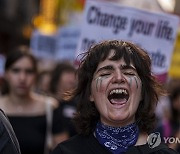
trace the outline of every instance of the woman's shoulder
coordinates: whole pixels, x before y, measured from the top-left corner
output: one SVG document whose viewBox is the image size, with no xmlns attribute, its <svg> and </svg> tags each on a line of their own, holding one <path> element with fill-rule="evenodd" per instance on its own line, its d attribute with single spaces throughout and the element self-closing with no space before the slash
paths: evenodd
<svg viewBox="0 0 180 154">
<path fill-rule="evenodd" d="M 76 135 L 67 140 L 63 142 L 58 144 L 55 149 L 54 149 L 52 154 L 59 154 L 63 153 L 72 154 L 81 153 L 81 152 L 85 146 L 84 145 L 84 141 L 83 143 L 84 138 L 80 135 Z"/>
<path fill-rule="evenodd" d="M 32 95 L 35 101 L 40 102 L 38 103 L 46 105 L 48 102 L 54 109 L 57 108 L 58 108 L 59 102 L 58 104 L 58 100 L 53 97 L 40 94 L 34 93 Z"/>
<path fill-rule="evenodd" d="M 177 154 L 179 153 L 174 150 L 168 147 L 166 144 L 162 143 L 159 145 L 153 148 L 151 147 L 149 147 L 148 142 L 147 144 L 136 146 L 134 146 L 128 150 L 126 154 L 133 154 L 131 153 L 136 154 L 140 154 L 138 153 L 147 154 L 163 154 L 161 153 L 166 154 Z"/>
<path fill-rule="evenodd" d="M 4 95 L 0 97 L 0 110 L 1 108 L 4 112 L 8 111 L 7 102 L 8 104 L 8 97 L 5 95 Z"/>
<path fill-rule="evenodd" d="M 0 95 L 0 105 L 5 104 L 7 101 L 7 96 L 6 95 L 2 95 L 1 97 Z"/>
<path fill-rule="evenodd" d="M 87 136 L 77 134 L 69 139 L 61 143 L 54 149 L 52 154 L 65 154 L 63 153 L 70 154 L 85 154 L 83 153 L 90 154 L 97 154 L 95 153 L 102 154 L 110 154 L 110 152 L 106 150 L 106 149 L 101 146 L 95 138 L 93 134 L 91 134 Z"/>
<path fill-rule="evenodd" d="M 61 146 L 70 146 L 68 147 L 75 146 L 81 146 L 83 142 L 84 144 L 85 142 L 83 141 L 87 140 L 87 137 L 79 134 L 76 135 L 63 142 L 58 145 Z"/>
</svg>

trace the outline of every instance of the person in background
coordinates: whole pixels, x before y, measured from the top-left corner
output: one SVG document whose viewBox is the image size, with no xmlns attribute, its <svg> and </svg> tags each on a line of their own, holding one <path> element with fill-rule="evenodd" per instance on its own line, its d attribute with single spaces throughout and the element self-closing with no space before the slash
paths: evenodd
<svg viewBox="0 0 180 154">
<path fill-rule="evenodd" d="M 56 145 L 59 141 L 59 135 L 63 130 L 61 121 L 58 110 L 58 103 L 56 99 L 34 93 L 33 88 L 36 79 L 37 71 L 37 62 L 35 58 L 31 53 L 29 48 L 25 46 L 20 46 L 22 47 L 18 47 L 7 55 L 5 65 L 5 72 L 4 76 L 6 83 L 4 84 L 4 88 L 2 88 L 2 95 L 0 98 L 0 107 L 7 115 L 14 130 L 20 145 L 22 154 L 43 154 L 48 153 L 49 149 Z"/>
<path fill-rule="evenodd" d="M 52 71 L 51 75 L 50 86 L 50 90 L 49 90 L 52 95 L 53 96 L 58 99 L 60 105 L 59 107 L 59 111 L 63 120 L 64 128 L 67 128 L 64 130 L 66 130 L 62 135 L 66 137 L 66 139 L 77 134 L 73 123 L 72 120 L 76 111 L 76 101 L 77 100 L 73 99 L 69 101 L 64 100 L 63 97 L 66 92 L 72 90 L 75 86 L 77 81 L 76 80 L 75 72 L 76 70 L 72 65 L 71 63 L 64 61 L 66 62 L 62 62 L 58 63 L 57 64 Z"/>
<path fill-rule="evenodd" d="M 66 62 L 63 62 L 57 63 L 51 73 L 51 76 L 49 90 L 52 95 L 60 101 L 64 100 L 63 99 L 63 96 L 65 92 L 70 90 L 73 89 L 76 83 L 75 71 L 76 71 L 74 67 L 71 64 L 71 63 L 64 61 Z"/>
<path fill-rule="evenodd" d="M 155 119 L 155 108 L 158 101 L 158 96 L 165 93 L 164 92 L 160 85 L 152 74 L 151 69 L 151 61 L 149 56 L 144 50 L 132 43 L 127 41 L 112 40 L 110 41 L 104 41 L 91 47 L 82 58 L 81 64 L 78 70 L 78 83 L 76 89 L 72 91 L 73 92 L 66 97 L 76 97 L 78 104 L 76 115 L 74 120 L 79 134 L 66 141 L 61 143 L 53 150 L 52 154 L 84 154 L 82 153 L 91 154 L 95 153 L 110 154 L 110 153 L 117 154 L 138 154 L 142 153 L 165 154 L 175 154 L 176 152 L 162 143 L 154 143 L 152 138 L 148 139 L 148 135 L 153 128 Z"/>
<path fill-rule="evenodd" d="M 170 96 L 171 106 L 171 116 L 170 120 L 171 126 L 170 124 L 171 128 L 171 135 L 176 138 L 180 139 L 180 87 L 178 86 L 179 87 L 175 87 L 172 92 Z M 180 145 L 179 143 L 175 143 L 173 144 L 169 143 L 169 146 L 174 149 L 178 151 L 180 154 Z"/>
<path fill-rule="evenodd" d="M 50 95 L 49 90 L 50 84 L 51 74 L 51 70 L 44 70 L 40 72 L 39 72 L 37 77 L 35 91 L 38 93 L 45 95 Z"/>
<path fill-rule="evenodd" d="M 169 99 L 168 106 L 165 107 L 161 106 L 161 109 L 165 109 L 164 110 L 163 114 L 162 119 L 153 132 L 159 132 L 161 137 L 161 140 L 166 143 L 168 144 L 168 146 L 177 151 L 180 152 L 180 148 L 179 143 L 172 143 L 172 140 L 167 140 L 173 137 L 176 138 L 180 138 L 180 87 L 176 86 L 178 87 L 172 88 L 169 92 L 169 96 L 166 97 Z M 167 102 L 161 102 L 162 104 Z"/>
</svg>

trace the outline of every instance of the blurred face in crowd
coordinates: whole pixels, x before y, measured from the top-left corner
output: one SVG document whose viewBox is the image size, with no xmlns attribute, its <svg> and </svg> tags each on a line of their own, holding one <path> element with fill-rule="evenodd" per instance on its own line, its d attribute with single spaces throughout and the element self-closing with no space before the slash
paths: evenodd
<svg viewBox="0 0 180 154">
<path fill-rule="evenodd" d="M 118 127 L 120 126 L 124 126 L 131 123 L 135 121 L 135 114 L 137 110 L 139 103 L 141 99 L 141 89 L 142 87 L 141 80 L 136 71 L 136 69 L 133 65 L 133 64 L 128 65 L 124 62 L 124 58 L 116 61 L 109 60 L 113 55 L 113 50 L 112 50 L 108 58 L 104 61 L 100 62 L 94 74 L 93 79 L 91 85 L 91 91 L 90 100 L 94 102 L 97 109 L 99 111 L 100 115 L 101 122 L 107 125 Z"/>
<path fill-rule="evenodd" d="M 58 85 L 59 85 L 58 88 L 58 92 L 63 93 L 69 90 L 70 90 L 75 86 L 76 82 L 75 73 L 74 72 L 66 71 L 68 72 L 63 72 L 60 78 Z"/>
<path fill-rule="evenodd" d="M 23 57 L 19 59 L 13 64 L 11 66 L 8 70 L 6 70 L 5 76 L 8 82 L 10 90 L 10 92 L 12 92 L 18 95 L 27 95 L 31 88 L 34 82 L 35 78 L 35 73 L 33 64 L 30 58 L 28 57 Z"/>
<path fill-rule="evenodd" d="M 49 85 L 50 81 L 51 77 L 50 79 L 50 74 L 46 73 L 47 74 L 43 74 L 40 79 L 39 84 L 40 85 L 38 85 L 40 90 L 43 92 L 48 92 L 49 90 Z"/>
</svg>

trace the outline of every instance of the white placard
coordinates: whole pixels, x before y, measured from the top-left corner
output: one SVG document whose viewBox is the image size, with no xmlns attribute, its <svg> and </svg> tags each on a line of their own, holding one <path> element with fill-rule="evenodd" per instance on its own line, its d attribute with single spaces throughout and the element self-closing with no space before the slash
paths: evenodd
<svg viewBox="0 0 180 154">
<path fill-rule="evenodd" d="M 61 27 L 58 32 L 57 37 L 57 43 L 55 59 L 66 60 L 66 59 L 72 61 L 75 59 L 75 53 L 77 46 L 80 35 L 80 28 L 81 27 L 73 25 L 75 26 L 69 26 Z"/>
<path fill-rule="evenodd" d="M 55 34 L 51 35 L 47 35 L 43 34 L 38 30 L 35 30 L 32 35 L 31 40 L 31 45 L 30 45 L 35 56 L 39 58 L 48 59 L 54 59 L 56 53 L 56 49 L 57 35 Z"/>
<path fill-rule="evenodd" d="M 60 27 L 56 34 L 49 35 L 45 35 L 40 32 L 41 31 L 35 30 L 33 33 L 31 39 L 31 47 L 33 52 L 35 56 L 42 59 L 59 60 L 65 60 L 74 61 L 75 57 L 75 53 L 80 36 L 80 26 L 73 25 L 75 26 L 70 26 Z"/>
<path fill-rule="evenodd" d="M 152 71 L 156 74 L 162 74 L 168 72 L 170 64 L 172 52 L 174 47 L 174 43 L 176 39 L 177 30 L 179 23 L 179 18 L 173 15 L 161 13 L 155 13 L 141 10 L 129 7 L 122 6 L 116 5 L 112 3 L 102 2 L 98 2 L 91 0 L 87 0 L 86 3 L 82 23 L 81 35 L 77 49 L 76 56 L 85 51 L 89 48 L 89 46 L 100 41 L 114 39 L 131 41 L 145 49 L 149 54 L 152 60 Z"/>
</svg>

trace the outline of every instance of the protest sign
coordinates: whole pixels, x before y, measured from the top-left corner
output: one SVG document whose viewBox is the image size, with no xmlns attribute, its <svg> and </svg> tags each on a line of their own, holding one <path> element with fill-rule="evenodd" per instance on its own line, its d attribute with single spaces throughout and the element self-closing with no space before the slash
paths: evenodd
<svg viewBox="0 0 180 154">
<path fill-rule="evenodd" d="M 75 58 L 75 53 L 80 35 L 80 29 L 79 27 L 74 25 L 75 26 L 70 26 L 60 27 L 56 34 L 47 35 L 43 34 L 42 33 L 41 31 L 37 30 L 34 31 L 31 38 L 31 47 L 33 52 L 35 56 L 42 59 L 61 60 L 66 60 L 73 61 Z"/>
<path fill-rule="evenodd" d="M 78 41 L 80 36 L 80 29 L 79 27 L 74 25 L 75 26 L 68 26 L 62 27 L 60 28 L 58 33 L 57 36 L 57 43 L 55 59 L 64 60 L 68 60 L 73 61 L 75 58 L 75 53 L 77 46 Z"/>
<path fill-rule="evenodd" d="M 92 0 L 88 0 L 86 3 L 83 16 L 81 34 L 78 46 L 76 51 L 76 56 L 84 52 L 93 44 L 99 42 L 103 40 L 108 40 L 112 39 L 125 40 L 130 41 L 140 46 L 146 50 L 150 56 L 152 60 L 152 70 L 156 75 L 167 73 L 170 65 L 172 52 L 174 47 L 174 43 L 176 39 L 176 35 L 179 22 L 179 18 L 173 15 L 161 13 L 157 13 L 145 11 L 129 7 L 121 6 L 112 3 L 104 2 L 97 2 Z"/>
<path fill-rule="evenodd" d="M 56 53 L 56 38 L 57 36 L 53 34 L 54 35 L 46 35 L 40 32 L 39 30 L 35 30 L 32 35 L 31 40 L 31 45 L 30 45 L 35 56 L 39 58 L 46 59 L 54 59 L 54 57 Z"/>
</svg>

